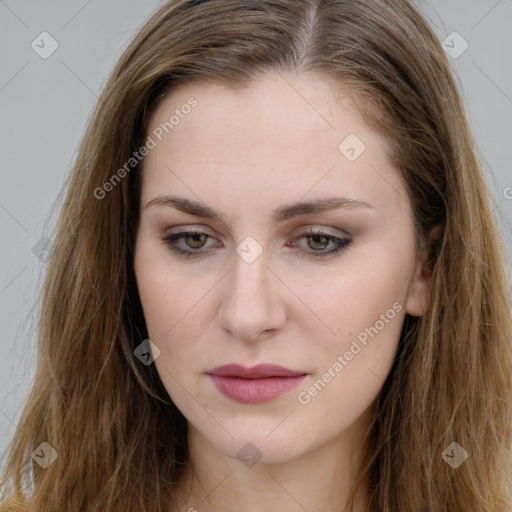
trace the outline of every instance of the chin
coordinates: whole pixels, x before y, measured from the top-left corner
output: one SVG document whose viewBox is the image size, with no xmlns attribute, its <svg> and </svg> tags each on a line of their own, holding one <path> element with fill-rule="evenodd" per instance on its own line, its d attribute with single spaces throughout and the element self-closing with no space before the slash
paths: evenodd
<svg viewBox="0 0 512 512">
<path fill-rule="evenodd" d="M 290 433 L 285 431 L 279 432 L 279 429 L 274 428 L 278 423 L 273 428 L 276 430 L 266 429 L 264 433 L 248 428 L 241 427 L 238 431 L 228 428 L 228 431 L 234 436 L 224 435 L 220 438 L 215 438 L 207 437 L 207 441 L 217 450 L 227 456 L 240 461 L 248 467 L 252 467 L 255 463 L 262 464 L 277 464 L 287 462 L 301 456 L 312 448 L 310 439 L 296 439 Z"/>
</svg>

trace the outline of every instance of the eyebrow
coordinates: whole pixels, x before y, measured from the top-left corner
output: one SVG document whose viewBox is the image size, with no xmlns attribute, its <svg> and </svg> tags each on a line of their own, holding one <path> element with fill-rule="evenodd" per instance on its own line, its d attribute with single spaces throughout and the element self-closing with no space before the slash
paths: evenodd
<svg viewBox="0 0 512 512">
<path fill-rule="evenodd" d="M 329 197 L 303 202 L 296 202 L 281 206 L 271 211 L 271 218 L 276 222 L 281 222 L 300 215 L 319 213 L 335 209 L 344 208 L 365 208 L 374 209 L 374 206 L 366 202 L 342 197 Z M 183 212 L 200 217 L 217 220 L 223 223 L 222 214 L 204 204 L 188 199 L 170 195 L 158 196 L 148 202 L 144 208 L 154 205 L 161 205 L 175 208 Z"/>
</svg>

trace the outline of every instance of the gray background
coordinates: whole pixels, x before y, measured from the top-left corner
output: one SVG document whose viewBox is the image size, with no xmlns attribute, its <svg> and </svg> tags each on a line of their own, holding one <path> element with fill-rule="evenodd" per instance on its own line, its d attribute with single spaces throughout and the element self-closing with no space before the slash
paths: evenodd
<svg viewBox="0 0 512 512">
<path fill-rule="evenodd" d="M 34 246 L 42 248 L 45 237 L 50 237 L 56 214 L 49 214 L 74 159 L 79 142 L 99 93 L 122 50 L 147 18 L 163 2 L 155 0 L 76 0 L 70 1 L 0 0 L 0 137 L 2 150 L 0 200 L 0 230 L 2 242 L 0 254 L 0 348 L 0 453 L 4 451 L 15 430 L 25 397 L 34 376 L 36 350 L 34 333 L 36 308 L 30 315 L 44 270 L 44 257 L 38 257 Z M 485 159 L 485 173 L 499 216 L 509 258 L 512 254 L 512 174 L 510 169 L 512 138 L 512 33 L 512 0 L 417 0 L 417 4 L 425 15 L 448 53 L 462 51 L 464 42 L 452 32 L 458 32 L 469 46 L 461 55 L 451 59 L 472 128 Z M 49 38 L 41 43 L 41 32 L 48 32 L 59 45 L 54 53 L 44 60 L 31 46 L 34 40 L 40 52 L 51 49 Z"/>
</svg>

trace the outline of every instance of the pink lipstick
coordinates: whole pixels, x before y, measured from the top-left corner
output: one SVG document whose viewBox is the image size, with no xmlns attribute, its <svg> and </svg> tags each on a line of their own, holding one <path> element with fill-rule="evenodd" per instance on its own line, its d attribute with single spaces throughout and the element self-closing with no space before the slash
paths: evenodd
<svg viewBox="0 0 512 512">
<path fill-rule="evenodd" d="M 225 364 L 207 372 L 219 391 L 226 397 L 239 402 L 253 404 L 267 402 L 296 387 L 307 374 L 301 371 L 294 371 L 278 365 L 270 364 L 260 364 L 253 367 L 247 368 L 239 364 Z"/>
</svg>

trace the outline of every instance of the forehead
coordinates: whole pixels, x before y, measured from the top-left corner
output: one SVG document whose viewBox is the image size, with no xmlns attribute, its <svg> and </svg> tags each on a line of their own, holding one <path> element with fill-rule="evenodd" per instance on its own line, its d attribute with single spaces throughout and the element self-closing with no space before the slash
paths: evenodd
<svg viewBox="0 0 512 512">
<path fill-rule="evenodd" d="M 396 180 L 397 174 L 386 159 L 387 141 L 367 126 L 359 115 L 349 93 L 318 75 L 268 72 L 241 89 L 214 82 L 197 82 L 181 85 L 167 93 L 150 116 L 147 133 L 157 143 L 143 162 L 143 192 L 145 196 L 177 187 L 185 191 L 187 187 L 198 193 L 210 189 L 232 193 L 245 187 L 256 193 L 268 193 L 269 189 L 288 194 L 289 198 L 297 200 L 310 190 L 330 192 L 333 187 L 349 197 L 364 190 L 363 200 L 377 203 L 379 194 L 397 194 L 389 180 Z"/>
<path fill-rule="evenodd" d="M 160 101 L 150 117 L 149 125 L 154 127 L 169 120 L 173 113 L 182 114 L 191 119 L 186 123 L 182 123 L 181 131 L 190 129 L 199 134 L 202 126 L 208 131 L 213 123 L 219 128 L 214 131 L 220 135 L 231 127 L 237 131 L 228 134 L 233 139 L 257 132 L 262 128 L 267 131 L 274 127 L 283 129 L 283 136 L 289 133 L 292 137 L 296 130 L 334 131 L 344 118 L 349 122 L 354 130 L 362 132 L 366 128 L 358 114 L 349 92 L 342 89 L 326 77 L 313 73 L 297 73 L 270 71 L 262 74 L 244 86 L 229 86 L 218 82 L 194 80 L 190 83 L 181 84 L 167 92 Z M 191 113 L 187 105 L 192 101 L 198 102 Z M 338 109 L 342 110 L 343 114 L 340 119 Z M 193 121 L 200 117 L 199 124 Z"/>
</svg>

